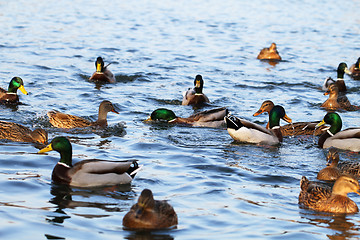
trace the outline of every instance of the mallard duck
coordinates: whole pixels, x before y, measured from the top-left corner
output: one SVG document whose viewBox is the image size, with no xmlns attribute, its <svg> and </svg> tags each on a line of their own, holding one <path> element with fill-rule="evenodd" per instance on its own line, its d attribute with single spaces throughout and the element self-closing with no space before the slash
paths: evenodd
<svg viewBox="0 0 360 240">
<path fill-rule="evenodd" d="M 204 111 L 194 114 L 186 118 L 177 117 L 173 111 L 165 108 L 161 108 L 157 109 L 151 113 L 150 117 L 146 121 L 164 121 L 173 124 L 179 124 L 190 125 L 196 127 L 210 127 L 219 128 L 225 126 L 224 118 L 228 113 L 228 109 L 224 107 L 220 108 Z"/>
<path fill-rule="evenodd" d="M 269 60 L 281 60 L 281 58 L 277 50 L 277 47 L 275 43 L 274 44 L 273 42 L 269 48 L 263 48 L 260 52 L 257 57 L 257 59 L 264 60 L 268 59 Z"/>
<path fill-rule="evenodd" d="M 282 141 L 282 135 L 280 129 L 280 118 L 290 123 L 293 121 L 286 115 L 284 108 L 278 105 L 275 105 L 270 112 L 269 117 L 269 125 L 270 129 L 267 129 L 257 124 L 236 117 L 229 114 L 225 117 L 225 120 L 227 127 L 228 132 L 233 139 L 237 141 L 250 143 L 263 144 L 276 145 Z"/>
<path fill-rule="evenodd" d="M 351 65 L 351 66 L 349 70 L 350 74 L 349 74 L 353 79 L 358 80 L 360 79 L 360 58 L 358 58 L 355 64 Z"/>
<path fill-rule="evenodd" d="M 337 85 L 333 83 L 329 85 L 328 91 L 323 94 L 325 95 L 329 95 L 329 98 L 320 106 L 330 111 L 338 110 L 340 109 L 352 111 L 354 110 L 358 110 L 359 108 L 358 106 L 352 105 L 346 96 L 346 95 L 339 96 L 339 91 Z"/>
<path fill-rule="evenodd" d="M 124 216 L 123 221 L 123 227 L 131 229 L 162 229 L 176 226 L 178 224 L 178 220 L 177 215 L 172 206 L 168 203 L 166 201 L 154 200 L 153 196 L 152 191 L 148 189 L 144 189 L 141 193 L 137 203 L 133 205 L 128 213 Z"/>
<path fill-rule="evenodd" d="M 110 101 L 106 100 L 102 101 L 99 107 L 98 120 L 94 122 L 92 122 L 83 118 L 76 116 L 59 112 L 57 111 L 49 111 L 47 114 L 49 118 L 50 123 L 55 127 L 60 128 L 82 128 L 92 126 L 100 127 L 101 128 L 105 128 L 107 125 L 107 113 L 109 112 L 113 112 L 117 114 L 119 114 L 115 109 L 113 105 Z"/>
<path fill-rule="evenodd" d="M 103 57 L 98 57 L 96 61 L 95 62 L 96 72 L 94 72 L 92 76 L 88 79 L 94 81 L 106 83 L 115 83 L 116 81 L 114 76 L 112 72 L 108 69 L 107 68 L 111 63 L 107 64 L 109 65 L 104 66 L 104 62 L 102 58 Z"/>
<path fill-rule="evenodd" d="M 319 128 L 315 128 L 316 124 L 320 123 L 318 122 L 298 122 L 294 123 L 288 124 L 281 126 L 280 131 L 281 129 L 282 136 L 287 136 L 306 135 L 319 135 L 323 133 L 324 126 Z M 253 116 L 257 116 L 265 112 L 269 114 L 273 107 L 274 107 L 274 103 L 270 100 L 265 100 L 262 104 L 258 111 L 253 114 Z M 267 129 L 269 129 L 269 121 L 266 126 Z"/>
<path fill-rule="evenodd" d="M 201 75 L 197 75 L 195 78 L 194 82 L 194 86 L 195 86 L 193 89 L 189 88 L 185 93 L 184 91 L 183 96 L 182 105 L 199 105 L 210 102 L 207 96 L 202 92 L 204 83 L 203 79 Z"/>
<path fill-rule="evenodd" d="M 333 181 L 337 179 L 340 175 L 345 174 L 349 174 L 359 179 L 360 175 L 360 163 L 358 162 L 352 162 L 348 161 L 344 162 L 339 162 L 340 159 L 337 150 L 334 148 L 330 148 L 327 157 L 327 167 L 318 172 L 317 178 L 320 180 Z"/>
<path fill-rule="evenodd" d="M 14 77 L 11 79 L 7 92 L 5 89 L 1 88 L 0 89 L 0 102 L 2 103 L 6 103 L 15 104 L 19 102 L 19 98 L 17 94 L 17 90 L 19 89 L 23 94 L 28 95 L 27 91 L 25 90 L 23 80 L 19 77 Z"/>
<path fill-rule="evenodd" d="M 60 153 L 60 159 L 54 168 L 52 174 L 52 179 L 55 183 L 68 185 L 76 187 L 89 187 L 124 184 L 129 184 L 133 179 L 139 168 L 136 160 L 126 161 L 116 161 L 94 160 L 85 160 L 78 162 L 74 165 L 72 165 L 72 147 L 70 141 L 65 137 L 55 137 L 48 146 L 40 150 L 38 153 L 45 153 L 54 150 Z"/>
<path fill-rule="evenodd" d="M 330 148 L 328 153 L 327 156 L 327 166 L 323 169 L 319 171 L 317 175 L 317 179 L 321 180 L 330 181 L 334 181 L 339 178 L 342 174 L 342 173 L 338 167 L 339 158 L 339 154 L 337 152 L 334 148 Z"/>
<path fill-rule="evenodd" d="M 326 78 L 323 85 L 322 90 L 327 91 L 329 86 L 334 83 L 336 84 L 339 90 L 339 92 L 346 92 L 347 90 L 344 80 L 344 75 L 345 73 L 349 74 L 350 72 L 348 69 L 347 64 L 343 62 L 339 64 L 337 70 L 337 79 L 336 81 L 330 77 Z"/>
<path fill-rule="evenodd" d="M 323 148 L 327 148 L 334 147 L 340 149 L 353 151 L 358 152 L 360 151 L 360 128 L 349 128 L 341 131 L 342 125 L 342 121 L 340 116 L 335 112 L 328 112 L 325 116 L 321 122 L 317 126 L 321 126 L 325 124 L 329 124 L 330 128 L 323 133 L 320 137 L 318 141 L 319 147 Z"/>
<path fill-rule="evenodd" d="M 47 132 L 43 129 L 38 128 L 33 131 L 26 127 L 16 123 L 3 121 L 0 121 L 0 139 L 5 139 L 13 141 L 22 142 L 31 142 L 43 144 L 47 144 L 48 138 Z"/>
<path fill-rule="evenodd" d="M 354 213 L 358 212 L 358 208 L 355 202 L 354 202 L 349 198 L 347 196 L 348 193 L 354 192 L 360 195 L 360 189 L 358 181 L 353 177 L 349 175 L 343 175 L 338 178 L 335 182 L 332 188 L 322 185 L 310 182 L 304 175 L 301 180 L 300 185 L 301 190 L 299 196 L 299 204 L 314 210 L 323 212 L 340 213 Z"/>
</svg>

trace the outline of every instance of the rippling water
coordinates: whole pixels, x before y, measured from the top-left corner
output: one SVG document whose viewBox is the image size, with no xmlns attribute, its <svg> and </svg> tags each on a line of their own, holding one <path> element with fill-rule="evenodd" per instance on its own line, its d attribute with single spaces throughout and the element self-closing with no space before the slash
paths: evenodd
<svg viewBox="0 0 360 240">
<path fill-rule="evenodd" d="M 319 88 L 326 76 L 336 77 L 336 66 L 342 61 L 352 65 L 360 55 L 360 18 L 357 7 L 359 1 L 340 2 L 318 1 L 220 1 L 209 0 L 181 1 L 102 1 L 96 4 L 85 1 L 42 1 L 10 1 L 0 3 L 1 40 L 0 44 L 1 62 L 0 78 L 2 87 L 6 87 L 13 76 L 22 76 L 29 96 L 20 94 L 21 105 L 15 108 L 1 107 L 1 120 L 13 121 L 31 127 L 41 126 L 48 130 L 50 139 L 59 135 L 69 136 L 73 143 L 74 161 L 93 158 L 114 160 L 137 159 L 144 166 L 130 186 L 89 189 L 64 188 L 51 184 L 51 172 L 59 157 L 59 153 L 53 152 L 46 156 L 37 154 L 34 145 L 0 141 L 0 211 L 2 215 L 0 235 L 2 239 L 47 239 L 55 238 L 78 239 L 248 239 L 275 238 L 329 239 L 359 238 L 359 214 L 340 216 L 319 213 L 299 208 L 297 201 L 300 177 L 305 175 L 312 179 L 325 164 L 325 151 L 316 147 L 316 137 L 289 137 L 278 148 L 235 143 L 224 129 L 194 128 L 156 124 L 146 124 L 142 122 L 155 108 L 164 107 L 174 110 L 177 115 L 186 117 L 199 110 L 181 106 L 182 92 L 192 85 L 195 74 L 202 74 L 205 82 L 204 92 L 208 95 L 213 107 L 227 106 L 232 113 L 264 125 L 268 116 L 251 117 L 263 101 L 269 99 L 284 106 L 293 121 L 321 120 L 326 112 L 319 106 L 327 99 Z M 122 218 L 145 187 L 153 190 L 156 199 L 168 199 L 178 213 L 179 223 L 178 229 L 146 233 L 122 230 Z M 104 132 L 62 132 L 50 127 L 45 112 L 54 109 L 96 120 L 99 103 L 105 99 L 112 101 L 121 114 L 108 114 L 109 128 Z M 86 81 L 95 70 L 94 63 L 97 56 L 102 56 L 116 76 L 116 84 L 99 85 Z M 283 60 L 274 66 L 256 59 L 259 50 L 275 41 Z M 360 105 L 359 90 L 360 83 L 345 76 L 349 92 L 347 96 L 353 104 Z M 360 126 L 359 112 L 341 112 L 343 127 Z M 359 161 L 359 154 L 340 152 L 341 159 Z M 350 194 L 354 201 L 360 203 L 360 197 Z"/>
</svg>

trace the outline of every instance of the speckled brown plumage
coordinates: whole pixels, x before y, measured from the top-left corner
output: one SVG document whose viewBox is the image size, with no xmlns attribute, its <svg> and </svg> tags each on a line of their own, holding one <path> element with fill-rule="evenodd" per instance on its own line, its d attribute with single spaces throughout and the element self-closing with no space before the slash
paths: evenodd
<svg viewBox="0 0 360 240">
<path fill-rule="evenodd" d="M 257 57 L 257 59 L 264 60 L 268 59 L 271 60 L 281 60 L 281 58 L 277 50 L 277 47 L 275 43 L 272 43 L 270 47 L 268 48 L 263 48 L 260 52 Z"/>
<path fill-rule="evenodd" d="M 22 142 L 31 142 L 43 144 L 47 144 L 48 138 L 47 132 L 43 129 L 36 129 L 32 131 L 32 130 L 26 127 L 16 123 L 10 122 L 0 121 L 0 139 L 5 139 L 13 141 Z"/>
<path fill-rule="evenodd" d="M 178 220 L 177 215 L 173 208 L 170 204 L 165 201 L 154 200 L 152 192 L 148 189 L 144 189 L 141 194 L 139 198 L 137 203 L 133 205 L 128 213 L 124 216 L 123 221 L 123 227 L 131 229 L 160 229 L 172 227 L 178 225 Z"/>
</svg>

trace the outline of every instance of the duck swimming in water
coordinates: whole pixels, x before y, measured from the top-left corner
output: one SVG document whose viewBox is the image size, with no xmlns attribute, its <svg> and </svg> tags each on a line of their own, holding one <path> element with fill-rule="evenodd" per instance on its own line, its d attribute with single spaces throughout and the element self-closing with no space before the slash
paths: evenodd
<svg viewBox="0 0 360 240">
<path fill-rule="evenodd" d="M 277 50 L 277 47 L 275 43 L 272 43 L 270 47 L 268 48 L 263 48 L 260 52 L 257 57 L 257 59 L 264 60 L 281 60 L 281 58 Z"/>
<path fill-rule="evenodd" d="M 14 77 L 11 79 L 7 92 L 5 89 L 1 88 L 0 89 L 0 103 L 7 104 L 18 104 L 19 102 L 19 98 L 17 94 L 17 90 L 19 89 L 23 94 L 28 95 L 27 91 L 25 90 L 23 80 L 19 77 Z"/>
<path fill-rule="evenodd" d="M 339 64 L 337 70 L 337 79 L 336 81 L 330 77 L 326 78 L 323 85 L 322 90 L 327 91 L 330 85 L 335 83 L 338 88 L 340 93 L 346 92 L 347 90 L 344 79 L 344 75 L 345 73 L 349 74 L 350 72 L 348 68 L 346 63 L 343 62 Z"/>
<path fill-rule="evenodd" d="M 115 78 L 113 74 L 108 68 L 108 67 L 111 63 L 107 64 L 109 65 L 104 66 L 104 62 L 102 58 L 103 57 L 98 57 L 96 61 L 95 62 L 96 71 L 93 74 L 89 79 L 90 80 L 103 83 L 114 83 L 116 82 Z"/>
<path fill-rule="evenodd" d="M 205 104 L 210 102 L 208 98 L 203 92 L 203 87 L 204 83 L 203 79 L 201 75 L 197 75 L 195 78 L 194 83 L 194 88 L 192 89 L 189 88 L 183 95 L 182 105 L 198 105 Z"/>
</svg>

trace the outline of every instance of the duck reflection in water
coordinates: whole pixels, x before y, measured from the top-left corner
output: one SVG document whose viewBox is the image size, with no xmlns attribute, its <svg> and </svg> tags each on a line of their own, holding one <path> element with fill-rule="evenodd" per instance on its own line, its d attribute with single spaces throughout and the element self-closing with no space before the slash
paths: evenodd
<svg viewBox="0 0 360 240">
<path fill-rule="evenodd" d="M 56 209 L 53 214 L 47 216 L 47 221 L 55 224 L 59 223 L 60 224 L 64 223 L 65 219 L 72 218 L 65 211 L 66 208 L 73 209 L 80 207 L 93 208 L 103 209 L 106 212 L 118 212 L 125 211 L 125 209 L 119 209 L 118 203 L 106 203 L 83 201 L 77 201 L 73 200 L 73 196 L 83 197 L 84 198 L 89 199 L 88 195 L 96 195 L 105 196 L 112 192 L 120 193 L 124 192 L 129 193 L 131 190 L 131 185 L 126 185 L 112 186 L 111 189 L 102 187 L 97 188 L 85 189 L 72 189 L 70 186 L 61 184 L 51 184 L 51 189 L 50 193 L 55 196 L 48 201 L 56 206 Z M 86 218 L 100 218 L 109 215 L 107 214 L 95 215 L 93 214 L 81 215 Z M 116 196 L 117 199 L 128 201 L 131 197 L 128 196 L 128 194 L 123 194 L 120 196 Z"/>
</svg>

